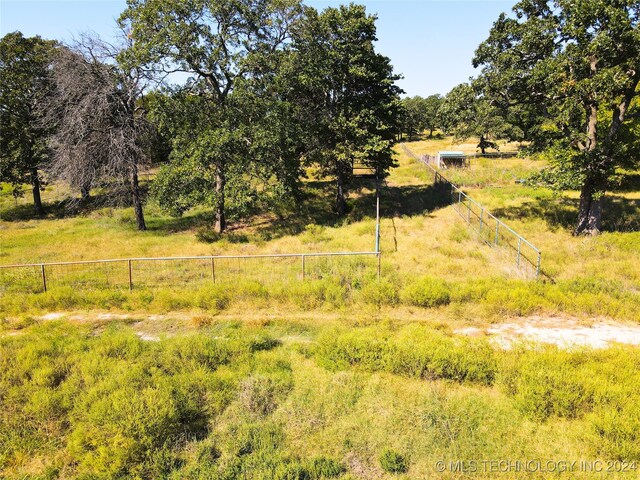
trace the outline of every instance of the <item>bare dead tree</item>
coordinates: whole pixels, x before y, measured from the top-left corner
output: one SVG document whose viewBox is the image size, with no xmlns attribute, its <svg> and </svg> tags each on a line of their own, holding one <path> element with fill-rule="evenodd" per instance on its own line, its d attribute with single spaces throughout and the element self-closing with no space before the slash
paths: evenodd
<svg viewBox="0 0 640 480">
<path fill-rule="evenodd" d="M 138 177 L 139 168 L 148 161 L 148 141 L 154 130 L 138 106 L 146 85 L 144 74 L 135 70 L 126 71 L 119 66 L 116 59 L 122 47 L 115 47 L 94 36 L 85 35 L 72 46 L 59 48 L 52 70 L 53 90 L 42 116 L 43 121 L 56 126 L 49 142 L 53 155 L 50 171 L 53 177 L 68 182 L 72 188 L 80 191 L 84 199 L 88 197 L 90 189 L 104 184 L 126 186 L 125 190 L 134 208 L 138 230 L 146 230 L 142 204 L 142 198 Z M 111 188 L 110 193 L 111 201 L 116 202 L 119 196 L 117 188 Z"/>
</svg>

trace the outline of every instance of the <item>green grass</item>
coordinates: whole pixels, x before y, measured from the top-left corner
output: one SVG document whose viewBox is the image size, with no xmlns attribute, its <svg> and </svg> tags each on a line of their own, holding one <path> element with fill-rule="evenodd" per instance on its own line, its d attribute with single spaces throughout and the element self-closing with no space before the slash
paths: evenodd
<svg viewBox="0 0 640 480">
<path fill-rule="evenodd" d="M 19 334 L 0 338 L 0 389 L 3 406 L 0 416 L 0 474 L 4 478 L 331 478 L 392 477 L 405 471 L 408 478 L 439 476 L 435 462 L 501 459 L 640 461 L 638 411 L 640 396 L 640 353 L 636 348 L 618 347 L 601 351 L 522 347 L 512 351 L 494 350 L 484 339 L 460 338 L 429 326 L 385 321 L 374 327 L 323 326 L 313 321 L 278 321 L 252 325 L 244 321 L 217 321 L 152 341 L 141 340 L 135 321 L 82 323 L 59 320 L 24 327 Z M 615 478 L 637 478 L 636 470 Z M 444 472 L 442 478 L 459 478 L 454 473 Z M 509 478 L 531 478 L 526 474 L 512 474 Z M 577 471 L 571 478 L 590 478 Z M 479 471 L 478 478 L 491 478 Z"/>
<path fill-rule="evenodd" d="M 599 351 L 523 345 L 505 352 L 486 339 L 456 335 L 455 330 L 537 317 L 549 319 L 568 317 L 586 325 L 598 321 L 640 322 L 640 237 L 640 199 L 635 172 L 630 172 L 605 199 L 605 232 L 597 237 L 573 237 L 571 231 L 577 208 L 576 191 L 560 195 L 514 182 L 543 166 L 544 162 L 521 159 L 472 161 L 470 169 L 444 172 L 469 194 L 543 250 L 542 268 L 554 281 L 526 281 L 499 252 L 482 244 L 431 184 L 432 175 L 398 147 L 398 166 L 387 179 L 382 196 L 382 280 L 376 280 L 377 259 L 338 262 L 306 259 L 307 278 L 300 282 L 300 263 L 217 264 L 215 285 L 207 268 L 163 264 L 158 270 L 134 263 L 134 289 L 128 291 L 128 270 L 118 263 L 107 277 L 119 287 L 85 289 L 62 284 L 63 269 L 50 271 L 48 293 L 38 293 L 38 274 L 13 281 L 34 282 L 31 294 L 9 288 L 0 294 L 0 478 L 301 478 L 460 478 L 460 473 L 436 470 L 437 462 L 496 460 L 561 460 L 640 461 L 640 376 L 638 348 L 617 346 Z M 53 184 L 43 194 L 49 212 L 43 219 L 32 216 L 28 198 L 14 200 L 6 190 L 0 192 L 0 264 L 133 257 L 373 250 L 375 194 L 371 182 L 359 180 L 350 193 L 348 216 L 340 220 L 331 213 L 332 184 L 321 179 L 305 183 L 306 202 L 299 211 L 274 212 L 236 220 L 227 235 L 210 235 L 211 212 L 196 210 L 177 220 L 147 202 L 148 232 L 136 232 L 131 208 L 101 206 L 98 201 L 70 213 L 61 203 L 69 193 Z M 475 150 L 474 144 L 456 145 L 449 138 L 410 143 L 415 153 L 433 153 L 443 149 Z M 90 278 L 91 270 L 76 270 L 76 279 Z M 570 478 L 591 478 L 590 473 L 572 472 Z M 637 478 L 637 469 L 615 478 Z M 493 478 L 491 473 L 478 471 L 472 477 Z M 522 472 L 508 478 L 531 478 Z"/>
</svg>

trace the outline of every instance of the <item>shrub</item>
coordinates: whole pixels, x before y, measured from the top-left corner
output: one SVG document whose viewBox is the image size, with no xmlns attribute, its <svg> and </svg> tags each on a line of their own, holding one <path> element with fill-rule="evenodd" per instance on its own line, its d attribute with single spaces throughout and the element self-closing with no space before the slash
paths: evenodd
<svg viewBox="0 0 640 480">
<path fill-rule="evenodd" d="M 620 408 L 612 408 L 604 406 L 589 416 L 589 423 L 593 434 L 592 441 L 596 455 L 603 455 L 607 458 L 628 462 L 640 462 L 640 398 L 631 398 Z"/>
<path fill-rule="evenodd" d="M 430 308 L 450 304 L 450 292 L 446 283 L 438 279 L 425 277 L 410 284 L 402 290 L 402 299 L 404 303 L 415 306 Z"/>
<path fill-rule="evenodd" d="M 196 295 L 196 300 L 197 306 L 205 310 L 224 310 L 229 305 L 230 299 L 226 290 L 221 287 L 216 285 L 214 286 L 205 287 L 199 290 Z"/>
<path fill-rule="evenodd" d="M 379 460 L 381 466 L 384 471 L 390 473 L 406 473 L 408 470 L 408 463 L 405 457 L 399 453 L 393 450 L 387 449 L 380 455 Z"/>
<path fill-rule="evenodd" d="M 323 457 L 316 457 L 308 461 L 306 468 L 309 474 L 309 477 L 313 479 L 319 479 L 334 478 L 339 476 L 346 472 L 345 466 L 341 463 L 329 458 Z"/>
<path fill-rule="evenodd" d="M 409 326 L 393 335 L 385 330 L 368 328 L 329 332 L 320 336 L 315 351 L 317 362 L 330 369 L 342 369 L 352 366 L 359 366 L 370 371 L 384 371 L 410 377 L 442 378 L 462 382 L 468 381 L 486 384 L 492 384 L 496 375 L 497 367 L 494 350 L 486 341 L 479 339 L 448 337 L 440 332 L 417 326 Z"/>
<path fill-rule="evenodd" d="M 280 340 L 267 335 L 260 335 L 250 340 L 249 344 L 249 348 L 251 352 L 263 351 L 267 351 L 280 346 L 282 342 Z"/>
<path fill-rule="evenodd" d="M 366 303 L 380 306 L 385 305 L 395 305 L 399 302 L 398 288 L 392 283 L 385 279 L 378 281 L 373 281 L 366 283 L 360 291 L 360 298 Z"/>
<path fill-rule="evenodd" d="M 258 416 L 265 416 L 271 414 L 278 406 L 277 398 L 282 386 L 272 379 L 264 376 L 254 376 L 244 380 L 241 384 L 239 396 L 241 403 L 246 410 Z"/>
</svg>

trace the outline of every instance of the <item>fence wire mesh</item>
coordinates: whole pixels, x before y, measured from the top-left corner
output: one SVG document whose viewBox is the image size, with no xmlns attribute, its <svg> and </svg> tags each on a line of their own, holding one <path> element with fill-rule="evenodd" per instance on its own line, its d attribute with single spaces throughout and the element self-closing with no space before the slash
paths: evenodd
<svg viewBox="0 0 640 480">
<path fill-rule="evenodd" d="M 446 178 L 430 164 L 428 156 L 417 156 L 404 144 L 403 147 L 407 154 L 424 164 L 434 175 L 434 185 L 444 198 L 449 198 L 450 203 L 456 211 L 475 231 L 483 242 L 499 251 L 501 255 L 511 262 L 525 276 L 531 278 L 539 278 L 541 270 L 541 251 L 531 243 L 479 204 Z"/>
<path fill-rule="evenodd" d="M 286 284 L 307 280 L 318 280 L 330 278 L 342 284 L 357 286 L 367 279 L 377 278 L 380 273 L 380 252 L 346 252 L 342 253 L 318 253 L 239 256 L 174 257 L 166 258 L 140 258 L 0 266 L 0 292 L 6 293 L 15 292 L 35 293 L 61 287 L 88 289 L 121 288 L 129 289 L 174 286 L 196 286 L 210 284 L 231 284 L 241 281 L 255 281 L 264 285 L 275 284 Z"/>
</svg>

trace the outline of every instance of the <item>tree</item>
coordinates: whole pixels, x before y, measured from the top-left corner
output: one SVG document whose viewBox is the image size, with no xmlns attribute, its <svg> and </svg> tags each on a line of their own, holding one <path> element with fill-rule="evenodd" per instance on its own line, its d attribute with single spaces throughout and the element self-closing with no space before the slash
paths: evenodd
<svg viewBox="0 0 640 480">
<path fill-rule="evenodd" d="M 483 155 L 489 147 L 498 150 L 498 144 L 493 140 L 510 135 L 511 126 L 507 123 L 501 110 L 493 105 L 482 93 L 478 92 L 480 83 L 476 81 L 475 85 L 464 83 L 455 87 L 448 93 L 441 106 L 440 111 L 441 120 L 446 130 L 459 139 L 464 139 L 475 136 L 479 138 L 478 147 Z"/>
<path fill-rule="evenodd" d="M 138 175 L 139 167 L 148 160 L 153 129 L 140 110 L 139 101 L 146 86 L 144 73 L 137 69 L 124 69 L 117 63 L 116 58 L 121 49 L 110 45 L 94 37 L 85 36 L 73 49 L 62 47 L 58 49 L 51 73 L 53 89 L 42 113 L 44 123 L 56 125 L 49 141 L 53 155 L 49 170 L 55 178 L 67 181 L 72 187 L 80 190 L 84 198 L 88 197 L 90 189 L 103 183 L 115 180 L 122 183 L 133 204 L 138 230 L 146 230 Z"/>
<path fill-rule="evenodd" d="M 323 174 L 334 178 L 336 182 L 335 210 L 340 216 L 346 212 L 346 191 L 353 172 L 353 163 L 361 163 L 370 167 L 382 178 L 394 164 L 392 147 L 399 122 L 400 103 L 398 98 L 401 91 L 394 83 L 399 77 L 394 74 L 389 58 L 375 52 L 374 43 L 376 39 L 375 16 L 367 15 L 364 6 L 352 5 L 328 8 L 321 13 L 307 7 L 304 21 L 297 24 L 293 31 L 293 60 L 297 82 L 298 101 L 301 105 L 301 121 L 307 128 L 304 157 L 308 163 L 317 165 Z"/>
<path fill-rule="evenodd" d="M 640 3 L 636 0 L 556 0 L 552 1 L 524 0 L 514 5 L 514 18 L 502 14 L 495 23 L 488 38 L 476 51 L 474 66 L 482 66 L 490 94 L 512 105 L 525 105 L 532 108 L 537 126 L 528 132 L 535 148 L 553 151 L 553 167 L 546 177 L 556 188 L 578 188 L 581 192 L 575 232 L 595 234 L 602 229 L 602 199 L 617 168 L 636 165 L 639 157 L 639 142 L 633 126 L 637 111 L 638 84 L 640 77 Z"/>
<path fill-rule="evenodd" d="M 440 117 L 439 112 L 444 100 L 442 96 L 436 93 L 435 95 L 431 95 L 424 100 L 423 112 L 424 118 L 424 128 L 429 130 L 429 138 L 433 138 L 433 131 L 440 126 Z"/>
<path fill-rule="evenodd" d="M 42 188 L 42 181 L 39 171 L 48 158 L 48 153 L 45 139 L 49 129 L 38 121 L 36 110 L 46 96 L 48 89 L 48 71 L 55 42 L 44 40 L 37 36 L 26 38 L 18 31 L 5 35 L 0 41 L 0 132 L 0 181 L 10 183 L 16 196 L 22 195 L 21 184 L 31 184 L 34 204 L 37 215 L 44 214 L 40 192 Z"/>
<path fill-rule="evenodd" d="M 178 213 L 197 203 L 206 202 L 213 205 L 216 217 L 215 228 L 219 233 L 226 229 L 226 209 L 230 193 L 238 199 L 254 196 L 257 191 L 256 184 L 249 179 L 258 170 L 263 178 L 271 165 L 271 176 L 281 177 L 278 169 L 267 161 L 254 162 L 258 132 L 252 127 L 264 120 L 255 115 L 260 109 L 258 98 L 251 94 L 257 89 L 252 82 L 272 74 L 272 57 L 278 57 L 287 40 L 291 24 L 297 19 L 301 11 L 299 0 L 236 0 L 229 2 L 206 0 L 185 2 L 176 0 L 128 0 L 128 7 L 120 17 L 120 24 L 129 31 L 133 44 L 125 59 L 133 65 L 145 65 L 159 73 L 186 72 L 192 76 L 190 82 L 174 94 L 168 108 L 177 114 L 170 164 L 163 170 L 157 189 L 165 204 Z M 194 187 L 185 190 L 184 195 L 170 187 L 176 180 L 181 185 Z"/>
</svg>

